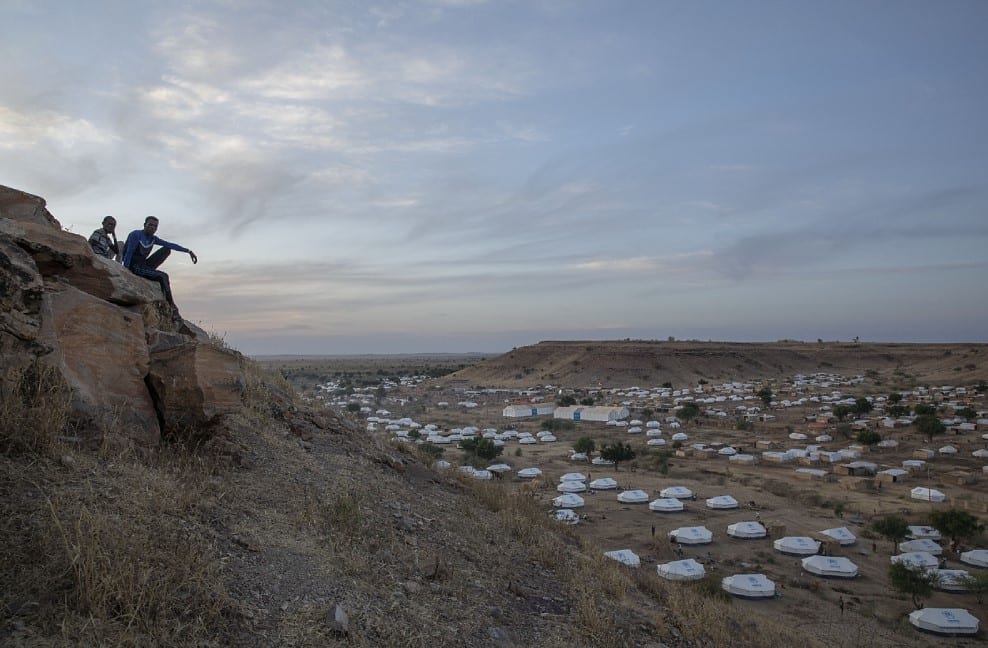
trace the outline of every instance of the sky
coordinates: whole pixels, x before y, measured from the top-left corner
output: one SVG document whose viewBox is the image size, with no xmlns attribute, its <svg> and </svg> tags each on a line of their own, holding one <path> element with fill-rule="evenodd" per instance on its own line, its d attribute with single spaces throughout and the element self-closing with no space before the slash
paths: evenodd
<svg viewBox="0 0 988 648">
<path fill-rule="evenodd" d="M 216 0 L 195 2 L 0 0 L 0 183 L 44 197 L 64 228 L 87 237 L 111 213 L 123 237 L 151 214 L 160 218 L 159 236 L 195 250 L 200 263 L 176 253 L 164 264 L 183 315 L 247 354 L 498 352 L 548 339 L 851 340 L 901 342 L 988 342 L 988 3 L 979 0 L 909 1 L 422 0 L 417 2 Z"/>
</svg>

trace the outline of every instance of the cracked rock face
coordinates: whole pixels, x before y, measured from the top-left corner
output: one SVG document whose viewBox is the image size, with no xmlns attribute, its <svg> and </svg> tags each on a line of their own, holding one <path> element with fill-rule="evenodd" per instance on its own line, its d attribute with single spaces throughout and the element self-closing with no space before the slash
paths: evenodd
<svg viewBox="0 0 988 648">
<path fill-rule="evenodd" d="M 117 435 L 119 441 L 145 449 L 157 445 L 163 432 L 203 434 L 241 406 L 245 380 L 241 355 L 209 344 L 206 334 L 185 322 L 174 323 L 157 284 L 133 275 L 119 264 L 93 254 L 85 237 L 64 231 L 41 198 L 0 185 L 0 376 L 5 382 L 14 380 L 17 373 L 36 361 L 55 368 L 71 390 L 72 418 L 79 428 L 93 433 Z"/>
</svg>

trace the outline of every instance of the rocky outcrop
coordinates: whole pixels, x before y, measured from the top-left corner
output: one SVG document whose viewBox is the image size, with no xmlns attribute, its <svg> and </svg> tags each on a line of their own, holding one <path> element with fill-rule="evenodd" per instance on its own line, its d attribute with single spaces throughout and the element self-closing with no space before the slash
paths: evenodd
<svg viewBox="0 0 988 648">
<path fill-rule="evenodd" d="M 203 435 L 241 407 L 245 381 L 243 358 L 238 353 L 212 345 L 203 331 L 185 322 L 175 323 L 157 284 L 135 276 L 117 263 L 94 255 L 84 237 L 64 231 L 41 198 L 0 185 L 0 365 L 3 390 L 11 390 L 19 371 L 38 361 L 55 368 L 71 391 L 72 417 L 78 431 L 146 448 L 154 448 L 163 433 Z"/>
</svg>

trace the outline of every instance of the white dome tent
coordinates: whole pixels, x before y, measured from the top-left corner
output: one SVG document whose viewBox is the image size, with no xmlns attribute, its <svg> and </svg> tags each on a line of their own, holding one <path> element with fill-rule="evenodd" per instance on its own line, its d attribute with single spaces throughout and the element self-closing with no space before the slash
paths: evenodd
<svg viewBox="0 0 988 648">
<path fill-rule="evenodd" d="M 579 523 L 580 519 L 578 514 L 573 510 L 566 508 L 559 508 L 552 513 L 555 520 L 569 525 L 575 525 Z"/>
<path fill-rule="evenodd" d="M 573 481 L 586 481 L 587 479 L 586 475 L 578 472 L 572 473 L 567 473 L 560 477 L 560 482 Z"/>
<path fill-rule="evenodd" d="M 965 570 L 941 569 L 936 569 L 937 578 L 936 589 L 947 592 L 958 593 L 963 593 L 969 591 L 965 580 L 970 577 L 970 573 Z"/>
<path fill-rule="evenodd" d="M 976 635 L 979 627 L 979 620 L 964 609 L 956 608 L 925 608 L 914 611 L 909 614 L 910 623 L 919 630 L 939 635 L 953 636 L 964 635 Z"/>
<path fill-rule="evenodd" d="M 932 503 L 941 503 L 945 501 L 946 497 L 941 491 L 925 487 L 916 487 L 911 490 L 911 495 L 912 499 L 931 502 Z"/>
<path fill-rule="evenodd" d="M 982 549 L 976 549 L 961 553 L 960 557 L 960 561 L 965 564 L 970 566 L 982 568 L 988 568 L 988 550 Z"/>
<path fill-rule="evenodd" d="M 820 576 L 828 578 L 854 578 L 858 576 L 858 566 L 850 560 L 844 557 L 813 555 L 802 559 L 802 566 L 805 571 Z"/>
<path fill-rule="evenodd" d="M 579 508 L 585 505 L 584 499 L 580 496 L 574 493 L 566 493 L 555 498 L 551 501 L 554 507 L 567 508 Z"/>
<path fill-rule="evenodd" d="M 660 497 L 665 498 L 688 499 L 694 495 L 690 489 L 683 486 L 673 486 L 665 488 L 660 491 Z"/>
<path fill-rule="evenodd" d="M 704 526 L 697 526 L 693 527 L 682 527 L 669 532 L 669 537 L 681 544 L 688 545 L 695 545 L 708 544 L 712 542 L 713 536 L 712 532 Z"/>
<path fill-rule="evenodd" d="M 542 473 L 541 469 L 534 467 L 530 467 L 518 471 L 517 476 L 522 479 L 533 479 L 541 475 Z"/>
<path fill-rule="evenodd" d="M 891 563 L 900 563 L 912 569 L 919 568 L 937 568 L 939 564 L 936 557 L 926 552 L 909 552 L 890 557 Z"/>
<path fill-rule="evenodd" d="M 849 546 L 855 544 L 857 537 L 846 527 L 837 527 L 824 530 L 820 533 L 838 542 L 842 546 Z"/>
<path fill-rule="evenodd" d="M 618 494 L 617 499 L 619 502 L 627 504 L 642 504 L 648 502 L 649 497 L 647 492 L 639 489 L 624 491 Z"/>
<path fill-rule="evenodd" d="M 803 536 L 788 536 L 775 540 L 773 544 L 775 550 L 787 555 L 798 556 L 807 556 L 816 555 L 819 550 L 821 543 L 809 537 Z"/>
<path fill-rule="evenodd" d="M 942 547 L 934 541 L 926 538 L 901 542 L 898 546 L 899 551 L 904 553 L 920 551 L 930 553 L 931 555 L 938 556 L 942 555 L 943 551 Z"/>
<path fill-rule="evenodd" d="M 585 492 L 587 489 L 585 482 L 581 481 L 569 480 L 571 481 L 564 481 L 559 484 L 556 489 L 558 492 L 565 493 L 574 493 Z"/>
<path fill-rule="evenodd" d="M 636 568 L 640 566 L 640 560 L 639 556 L 629 549 L 623 549 L 621 550 L 610 551 L 603 553 L 606 557 L 610 558 L 630 567 Z"/>
<path fill-rule="evenodd" d="M 738 574 L 723 578 L 721 587 L 731 595 L 743 598 L 757 599 L 774 598 L 775 594 L 775 583 L 762 574 Z"/>
<path fill-rule="evenodd" d="M 709 509 L 718 510 L 722 510 L 735 509 L 739 507 L 738 501 L 734 497 L 727 495 L 722 496 L 717 496 L 706 500 L 706 505 Z"/>
<path fill-rule="evenodd" d="M 700 580 L 706 576 L 704 566 L 695 560 L 691 558 L 657 565 L 657 572 L 659 576 L 668 580 L 681 581 L 687 581 Z"/>
<path fill-rule="evenodd" d="M 612 478 L 600 478 L 594 480 L 589 483 L 589 488 L 597 490 L 610 490 L 618 488 L 618 483 Z"/>
<path fill-rule="evenodd" d="M 685 507 L 680 500 L 673 498 L 659 498 L 649 503 L 649 509 L 655 512 L 666 513 L 683 512 Z"/>
<path fill-rule="evenodd" d="M 758 539 L 765 538 L 767 534 L 765 527 L 757 521 L 741 521 L 727 526 L 727 533 L 730 537 L 738 539 Z"/>
<path fill-rule="evenodd" d="M 938 541 L 941 539 L 941 533 L 935 528 L 923 525 L 911 525 L 907 527 L 908 531 L 907 537 L 910 539 L 930 539 Z"/>
</svg>

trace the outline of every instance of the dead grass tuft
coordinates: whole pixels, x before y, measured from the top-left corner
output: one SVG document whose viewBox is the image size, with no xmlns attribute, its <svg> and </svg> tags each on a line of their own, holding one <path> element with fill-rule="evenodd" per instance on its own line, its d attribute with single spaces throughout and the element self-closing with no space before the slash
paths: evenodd
<svg viewBox="0 0 988 648">
<path fill-rule="evenodd" d="M 0 383 L 0 451 L 5 454 L 30 453 L 49 456 L 54 452 L 58 437 L 65 434 L 69 426 L 71 403 L 71 391 L 57 370 L 38 361 L 15 372 Z"/>
</svg>

